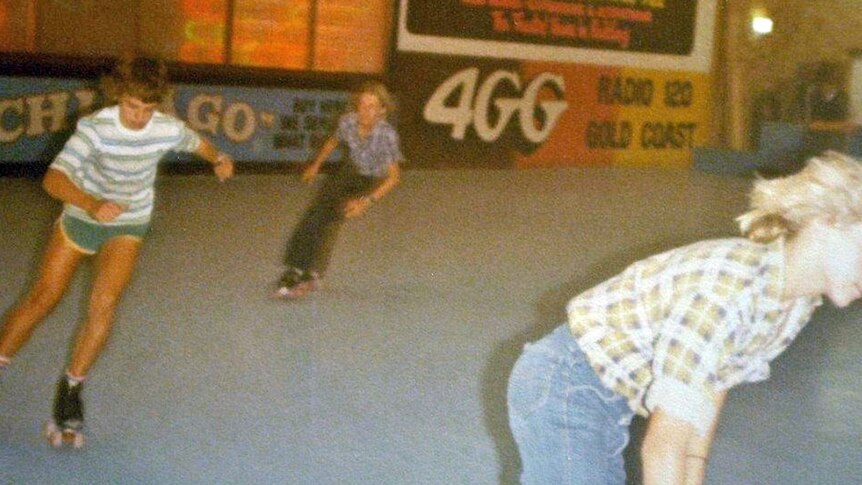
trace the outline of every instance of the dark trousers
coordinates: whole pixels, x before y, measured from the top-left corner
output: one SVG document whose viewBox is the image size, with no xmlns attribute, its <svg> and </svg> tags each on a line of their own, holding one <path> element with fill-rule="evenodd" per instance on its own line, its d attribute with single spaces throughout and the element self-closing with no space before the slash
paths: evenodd
<svg viewBox="0 0 862 485">
<path fill-rule="evenodd" d="M 367 194 L 375 187 L 379 179 L 357 174 L 349 167 L 343 167 L 334 174 L 327 176 L 321 188 L 311 205 L 294 231 L 287 245 L 285 263 L 289 267 L 293 267 L 305 271 L 314 271 L 322 275 L 326 270 L 340 226 L 344 219 L 344 204 L 350 199 L 357 198 Z"/>
</svg>

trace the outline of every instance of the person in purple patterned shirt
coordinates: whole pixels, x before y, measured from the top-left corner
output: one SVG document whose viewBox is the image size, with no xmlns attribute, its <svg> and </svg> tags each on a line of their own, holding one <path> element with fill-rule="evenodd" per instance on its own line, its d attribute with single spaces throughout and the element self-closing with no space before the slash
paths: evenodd
<svg viewBox="0 0 862 485">
<path fill-rule="evenodd" d="M 378 82 L 367 82 L 354 92 L 351 111 L 340 117 L 336 132 L 326 140 L 319 152 L 302 174 L 302 180 L 308 184 L 316 179 L 322 165 L 341 142 L 349 150 L 349 161 L 341 165 L 334 174 L 327 178 L 315 199 L 294 231 L 287 245 L 285 260 L 286 269 L 278 285 L 276 296 L 284 298 L 300 297 L 316 288 L 320 277 L 326 269 L 339 227 L 345 218 L 359 217 L 394 188 L 400 180 L 400 163 L 403 158 L 396 129 L 387 120 L 387 116 L 393 112 L 395 107 L 394 99 L 385 86 Z"/>
</svg>

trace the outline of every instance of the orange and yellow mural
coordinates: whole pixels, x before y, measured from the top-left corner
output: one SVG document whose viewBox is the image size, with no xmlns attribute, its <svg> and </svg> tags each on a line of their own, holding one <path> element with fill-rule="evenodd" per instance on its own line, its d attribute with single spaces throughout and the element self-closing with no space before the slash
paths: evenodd
<svg viewBox="0 0 862 485">
<path fill-rule="evenodd" d="M 558 72 L 565 81 L 565 98 L 569 108 L 560 118 L 555 128 L 555 135 L 530 154 L 515 153 L 516 167 L 533 167 L 590 164 L 619 164 L 686 165 L 691 162 L 691 148 L 705 144 L 707 140 L 707 124 L 710 118 L 709 104 L 710 78 L 708 74 L 688 72 L 662 71 L 580 65 L 551 65 L 539 63 L 527 63 L 522 67 L 525 78 L 533 78 L 545 72 Z"/>
</svg>

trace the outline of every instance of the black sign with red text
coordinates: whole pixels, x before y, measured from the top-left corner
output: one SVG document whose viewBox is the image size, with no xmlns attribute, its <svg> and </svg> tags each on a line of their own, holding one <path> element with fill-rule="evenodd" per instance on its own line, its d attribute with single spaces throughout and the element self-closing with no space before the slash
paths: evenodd
<svg viewBox="0 0 862 485">
<path fill-rule="evenodd" d="M 432 1 L 410 1 L 406 19 L 406 30 L 412 34 L 448 38 L 510 42 L 555 46 L 598 49 L 657 54 L 686 55 L 691 53 L 694 46 L 697 0 L 437 0 Z"/>
</svg>

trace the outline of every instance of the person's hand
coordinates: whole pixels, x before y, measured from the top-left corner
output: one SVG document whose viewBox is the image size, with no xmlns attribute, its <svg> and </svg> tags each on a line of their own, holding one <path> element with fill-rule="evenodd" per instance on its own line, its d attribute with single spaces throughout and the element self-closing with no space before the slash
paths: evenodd
<svg viewBox="0 0 862 485">
<path fill-rule="evenodd" d="M 223 182 L 234 175 L 234 163 L 232 157 L 226 154 L 220 154 L 218 157 L 213 169 L 220 182 Z"/>
<path fill-rule="evenodd" d="M 319 165 L 312 163 L 305 168 L 302 173 L 301 177 L 301 181 L 304 183 L 309 184 L 313 182 L 317 176 L 319 172 Z"/>
<path fill-rule="evenodd" d="M 113 220 L 126 210 L 127 206 L 126 206 L 109 201 L 97 201 L 94 205 L 88 212 L 92 218 L 101 223 L 109 222 Z"/>
<path fill-rule="evenodd" d="M 371 205 L 372 201 L 370 197 L 362 197 L 355 199 L 350 199 L 345 203 L 344 210 L 345 217 L 350 218 L 357 217 L 365 213 Z"/>
</svg>

